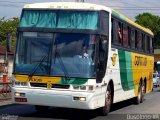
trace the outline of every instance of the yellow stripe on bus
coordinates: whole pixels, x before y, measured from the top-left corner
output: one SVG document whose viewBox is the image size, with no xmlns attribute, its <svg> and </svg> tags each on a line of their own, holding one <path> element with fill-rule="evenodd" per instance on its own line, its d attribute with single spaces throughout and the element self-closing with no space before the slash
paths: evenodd
<svg viewBox="0 0 160 120">
<path fill-rule="evenodd" d="M 57 83 L 61 81 L 61 77 L 54 77 L 48 76 L 50 77 L 44 76 L 35 76 L 29 77 L 26 75 L 15 75 L 15 79 L 19 81 L 20 82 L 30 82 L 43 83 Z"/>
</svg>

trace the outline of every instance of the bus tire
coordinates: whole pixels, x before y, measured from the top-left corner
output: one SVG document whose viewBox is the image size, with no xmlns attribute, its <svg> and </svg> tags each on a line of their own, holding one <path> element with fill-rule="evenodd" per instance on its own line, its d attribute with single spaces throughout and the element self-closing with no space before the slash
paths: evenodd
<svg viewBox="0 0 160 120">
<path fill-rule="evenodd" d="M 112 98 L 112 92 L 111 87 L 112 86 L 108 85 L 105 96 L 105 105 L 101 108 L 100 109 L 101 114 L 105 116 L 106 115 L 109 113 L 112 103 L 113 99 L 112 101 L 113 96 Z"/>
<path fill-rule="evenodd" d="M 142 97 L 140 102 L 142 103 L 144 101 L 144 97 L 146 92 L 146 85 L 143 81 L 142 86 Z"/>
<path fill-rule="evenodd" d="M 141 84 L 140 82 L 138 90 L 138 95 L 135 99 L 135 103 L 138 104 L 142 103 L 144 100 L 145 90 L 145 86 L 142 82 Z"/>
<path fill-rule="evenodd" d="M 50 107 L 46 106 L 35 105 L 35 110 L 36 108 L 37 112 L 42 112 L 48 110 L 48 108 Z"/>
</svg>

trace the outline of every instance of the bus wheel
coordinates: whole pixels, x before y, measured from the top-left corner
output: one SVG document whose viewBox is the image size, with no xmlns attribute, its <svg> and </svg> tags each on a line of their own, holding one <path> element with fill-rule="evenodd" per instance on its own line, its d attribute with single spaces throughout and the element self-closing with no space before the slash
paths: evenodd
<svg viewBox="0 0 160 120">
<path fill-rule="evenodd" d="M 112 103 L 112 94 L 111 87 L 112 86 L 108 85 L 105 97 L 105 106 L 101 108 L 100 107 L 102 115 L 107 115 L 109 113 Z"/>
<path fill-rule="evenodd" d="M 35 108 L 38 112 L 42 112 L 48 110 L 49 107 L 47 106 L 43 106 L 35 105 Z"/>
<path fill-rule="evenodd" d="M 139 84 L 138 93 L 138 95 L 135 99 L 136 104 L 139 104 L 143 102 L 144 101 L 145 89 L 145 85 L 143 84 Z"/>
<path fill-rule="evenodd" d="M 144 98 L 146 91 L 146 87 L 144 86 L 146 86 L 144 82 L 142 85 L 142 95 L 140 103 L 141 101 L 141 104 L 144 100 Z"/>
</svg>

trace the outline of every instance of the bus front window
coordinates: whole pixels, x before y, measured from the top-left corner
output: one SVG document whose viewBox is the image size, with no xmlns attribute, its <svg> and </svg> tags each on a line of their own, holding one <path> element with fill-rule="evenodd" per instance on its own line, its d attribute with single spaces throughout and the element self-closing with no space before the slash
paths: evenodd
<svg viewBox="0 0 160 120">
<path fill-rule="evenodd" d="M 56 35 L 53 50 L 52 60 L 51 73 L 52 76 L 63 76 L 67 74 L 70 77 L 81 77 L 88 78 L 95 77 L 95 36 L 93 35 L 83 34 L 59 33 L 57 34 Z M 57 54 L 58 51 L 58 56 Z M 84 49 L 85 47 L 85 51 Z"/>
<path fill-rule="evenodd" d="M 78 33 L 50 33 L 28 32 L 20 32 L 19 35 L 18 40 L 18 44 L 16 54 L 14 71 L 16 74 L 37 75 L 63 76 L 74 77 L 93 78 L 96 76 L 95 73 L 95 41 L 96 43 L 95 35 L 86 34 Z"/>
<path fill-rule="evenodd" d="M 18 42 L 17 53 L 16 51 L 15 67 L 14 72 L 20 74 L 32 74 L 34 73 L 36 75 L 48 75 L 49 73 L 49 54 L 50 54 L 53 36 L 54 35 L 50 33 L 46 33 L 28 32 L 22 32 L 24 33 L 19 33 Z M 41 65 L 38 65 L 39 64 Z"/>
</svg>

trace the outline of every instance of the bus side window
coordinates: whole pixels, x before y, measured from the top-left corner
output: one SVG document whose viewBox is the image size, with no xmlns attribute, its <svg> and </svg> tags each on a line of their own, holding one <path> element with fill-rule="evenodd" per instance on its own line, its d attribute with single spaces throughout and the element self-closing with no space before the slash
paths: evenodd
<svg viewBox="0 0 160 120">
<path fill-rule="evenodd" d="M 146 40 L 147 44 L 147 52 L 151 51 L 150 50 L 150 38 L 151 37 L 147 36 L 147 42 Z"/>
<path fill-rule="evenodd" d="M 122 29 L 123 31 L 122 26 L 122 25 L 119 21 L 118 24 L 117 29 L 118 37 L 119 44 L 123 44 Z"/>
<path fill-rule="evenodd" d="M 114 21 L 112 17 L 111 22 L 111 44 L 115 43 L 114 42 L 113 39 L 114 41 L 114 31 L 113 27 L 114 27 L 113 21 Z"/>
<path fill-rule="evenodd" d="M 128 28 L 127 33 L 128 45 L 129 48 L 131 48 L 131 43 L 132 45 L 131 40 L 131 29 L 128 25 L 127 30 Z"/>
<path fill-rule="evenodd" d="M 122 30 L 122 26 L 121 22 L 116 21 L 118 20 L 112 19 L 112 32 L 113 36 L 112 34 L 113 40 L 112 39 L 113 43 L 113 44 L 118 45 L 119 45 L 123 44 L 122 40 L 123 42 Z"/>
<path fill-rule="evenodd" d="M 137 30 L 135 30 L 135 49 L 138 49 L 138 43 L 137 34 Z"/>
<path fill-rule="evenodd" d="M 152 40 L 153 40 L 152 37 L 149 37 L 149 52 L 152 53 L 153 51 Z"/>
<path fill-rule="evenodd" d="M 102 78 L 104 77 L 107 63 L 108 55 L 108 51 L 107 53 L 108 49 L 108 37 L 104 36 L 101 36 L 99 42 L 98 50 L 99 48 L 98 52 L 99 50 L 98 59 L 99 57 L 98 64 L 98 68 L 99 70 L 97 74 L 99 74 L 96 76 L 100 79 L 97 79 L 97 82 L 102 82 Z"/>
<path fill-rule="evenodd" d="M 142 42 L 141 38 L 142 39 L 140 31 L 136 30 L 135 31 L 135 48 L 140 51 L 142 47 L 141 47 L 142 45 L 141 40 Z"/>
<path fill-rule="evenodd" d="M 117 32 L 118 22 L 114 19 L 112 17 L 112 37 L 113 41 L 112 39 L 114 45 L 118 45 L 119 41 L 118 43 L 118 36 Z"/>
<path fill-rule="evenodd" d="M 112 20 L 112 24 L 113 22 L 112 27 L 112 32 L 113 36 L 112 34 L 113 39 L 114 40 L 112 40 L 114 45 L 120 45 L 118 31 L 119 25 L 117 20 L 113 19 Z"/>
<path fill-rule="evenodd" d="M 123 45 L 124 47 L 128 47 L 128 32 L 127 27 L 124 23 L 123 26 Z"/>
<path fill-rule="evenodd" d="M 151 37 L 147 36 L 145 38 L 145 52 L 148 53 L 149 53 L 150 49 L 150 38 Z"/>
<path fill-rule="evenodd" d="M 150 42 L 151 48 L 151 53 L 154 53 L 153 42 L 154 38 L 151 38 L 151 42 L 150 40 L 151 44 Z"/>
<path fill-rule="evenodd" d="M 148 45 L 147 41 L 147 37 L 146 34 L 144 38 L 145 40 L 145 52 L 147 52 L 148 48 L 146 47 L 148 47 L 147 43 Z"/>
<path fill-rule="evenodd" d="M 135 49 L 135 30 L 133 29 L 131 29 L 131 48 L 134 49 Z"/>
<path fill-rule="evenodd" d="M 142 51 L 142 36 L 141 32 L 138 31 L 137 35 L 137 39 L 138 41 L 137 46 L 139 51 Z"/>
<path fill-rule="evenodd" d="M 145 37 L 144 33 L 141 34 L 142 38 L 142 50 L 144 53 L 145 49 Z"/>
</svg>

